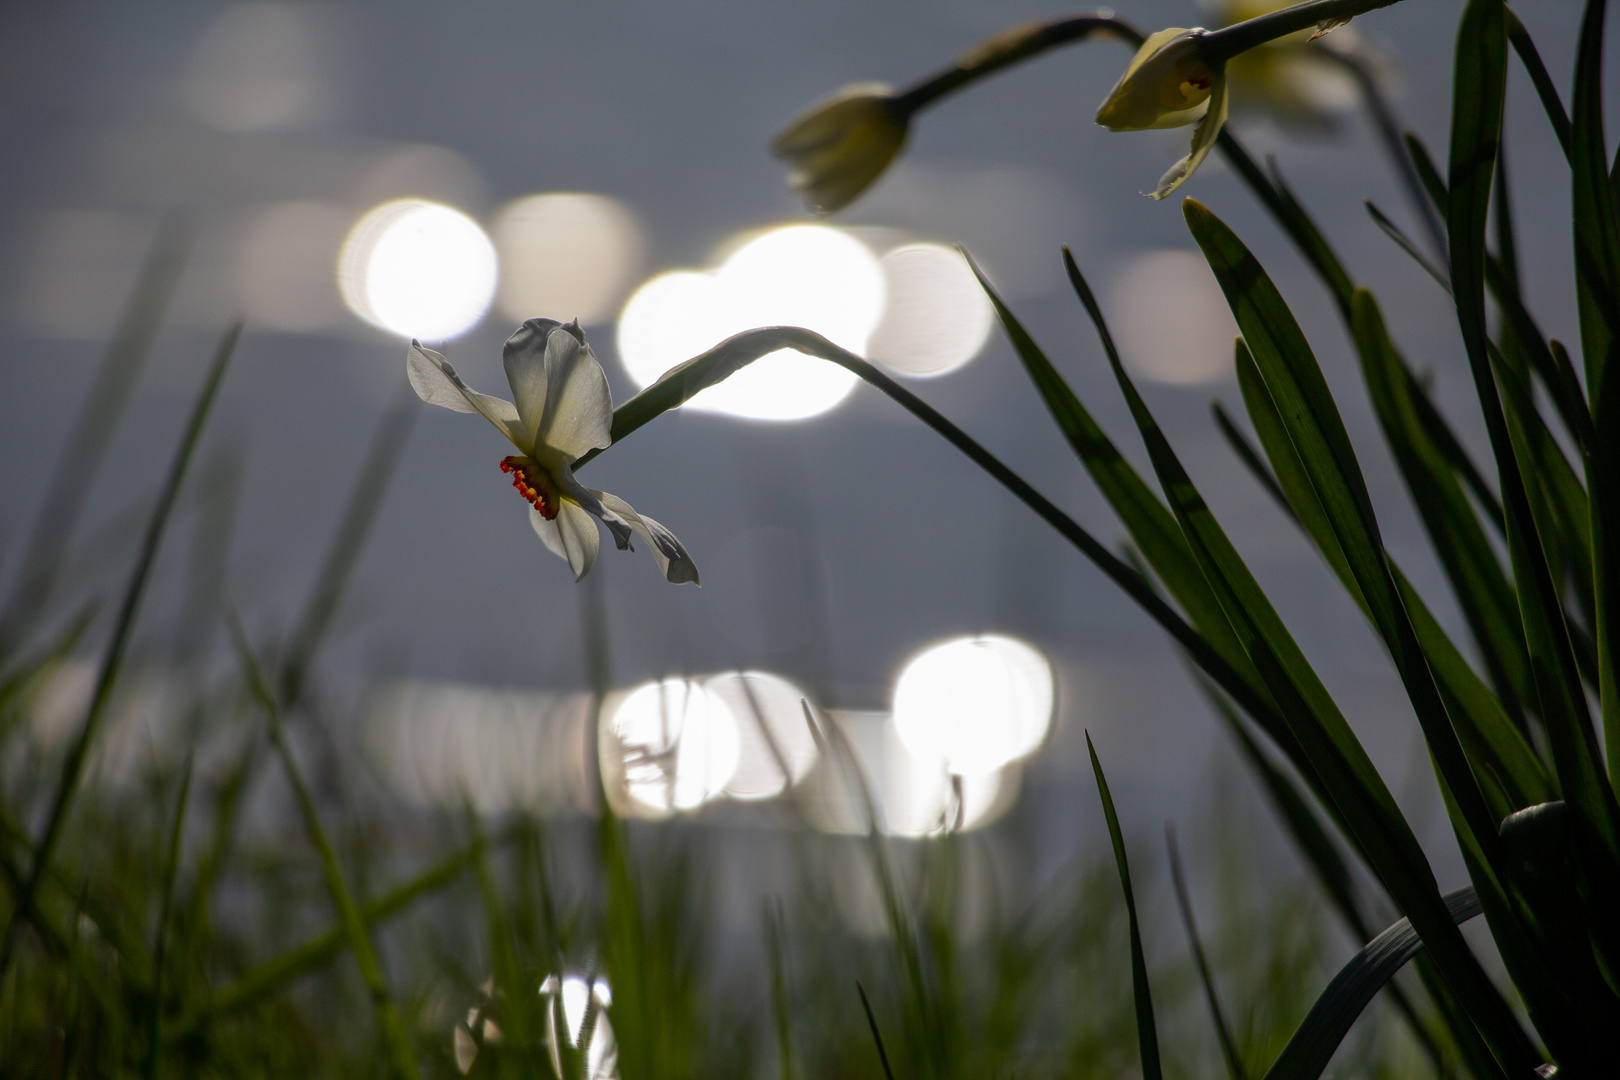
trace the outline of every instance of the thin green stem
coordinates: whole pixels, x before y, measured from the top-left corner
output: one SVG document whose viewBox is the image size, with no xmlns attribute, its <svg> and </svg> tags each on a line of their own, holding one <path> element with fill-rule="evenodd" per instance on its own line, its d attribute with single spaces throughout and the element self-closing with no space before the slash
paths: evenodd
<svg viewBox="0 0 1620 1080">
<path fill-rule="evenodd" d="M 166 1032 L 168 1041 L 183 1040 L 215 1019 L 256 1005 L 294 980 L 317 969 L 338 955 L 348 942 L 348 928 L 340 924 L 254 968 L 231 986 L 217 994 L 205 1005 Z M 436 863 L 416 877 L 361 907 L 359 916 L 366 927 L 375 926 L 406 910 L 417 900 L 443 888 L 458 878 L 470 863 L 473 850 L 469 847 L 455 852 Z"/>
<path fill-rule="evenodd" d="M 1340 23 L 1367 12 L 1392 5 L 1401 0 L 1313 0 L 1273 12 L 1204 34 L 1201 38 L 1203 56 L 1211 63 L 1223 63 L 1235 56 L 1276 39 L 1319 26 Z"/>
<path fill-rule="evenodd" d="M 1111 36 L 1138 48 L 1144 39 L 1143 34 L 1133 26 L 1112 16 L 1099 13 L 1020 25 L 991 37 L 957 59 L 954 64 L 898 93 L 894 102 L 906 117 L 974 82 L 1055 48 L 1084 41 L 1098 35 Z"/>
<path fill-rule="evenodd" d="M 193 760 L 188 754 L 170 833 L 164 869 L 163 888 L 154 943 L 152 988 L 148 1024 L 148 1041 L 144 1075 L 149 1080 L 158 1075 L 162 1054 L 163 977 L 169 924 L 193 773 Z"/>
<path fill-rule="evenodd" d="M 92 745 L 103 721 L 132 635 L 139 607 L 165 531 L 228 364 L 244 326 L 239 321 L 227 329 L 220 342 L 198 398 L 195 403 L 160 496 L 150 518 L 137 563 L 129 581 L 85 718 L 64 762 L 46 825 L 0 946 L 0 981 L 7 971 L 20 921 L 33 917 L 36 891 L 51 861 Z"/>
<path fill-rule="evenodd" d="M 370 939 L 367 924 L 346 883 L 338 858 L 321 822 L 319 812 L 286 735 L 281 709 L 248 642 L 238 619 L 231 618 L 230 629 L 250 691 L 266 715 L 273 745 L 282 761 L 310 842 L 319 856 L 328 891 L 372 1002 L 394 1072 L 403 1080 L 416 1080 L 420 1075 L 405 1026 L 391 998 L 383 971 Z"/>
</svg>

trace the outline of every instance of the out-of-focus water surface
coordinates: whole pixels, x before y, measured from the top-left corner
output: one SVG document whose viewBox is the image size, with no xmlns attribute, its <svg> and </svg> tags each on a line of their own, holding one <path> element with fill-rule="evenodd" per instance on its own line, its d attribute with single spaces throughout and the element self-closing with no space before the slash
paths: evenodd
<svg viewBox="0 0 1620 1080">
<path fill-rule="evenodd" d="M 1239 406 L 1229 364 L 1231 328 L 1174 205 L 1142 197 L 1184 147 L 1186 131 L 1108 135 L 1090 117 L 1129 55 L 1117 43 L 1084 44 L 997 77 L 921 117 L 905 157 L 863 200 L 825 223 L 806 215 L 765 148 L 773 132 L 813 100 L 853 80 L 912 81 L 1005 25 L 1064 12 L 1055 3 L 709 4 L 6 5 L 0 16 L 0 543 L 12 576 L 39 501 L 145 251 L 167 214 L 189 221 L 196 238 L 172 312 L 94 488 L 59 606 L 113 592 L 216 335 L 238 313 L 248 321 L 198 472 L 244 470 L 224 578 L 225 599 L 260 633 L 287 626 L 301 607 L 375 429 L 404 384 L 405 338 L 434 339 L 476 388 L 505 394 L 499 345 L 522 317 L 579 317 L 620 401 L 672 363 L 749 324 L 801 321 L 879 359 L 1108 542 L 1121 531 L 1064 444 L 950 247 L 964 244 L 1134 461 L 1146 463 L 1057 255 L 1067 243 L 1098 288 L 1153 409 L 1397 792 L 1421 820 L 1433 788 L 1400 684 L 1349 600 L 1222 444 L 1206 408 L 1215 397 Z M 666 585 L 644 553 L 601 555 L 614 683 L 624 693 L 663 678 L 699 748 L 691 777 L 629 790 L 649 814 L 687 810 L 723 789 L 757 800 L 800 778 L 793 760 L 709 717 L 740 692 L 702 681 L 723 670 L 769 672 L 846 715 L 857 748 L 880 774 L 909 749 L 886 718 L 903 664 L 938 640 L 993 633 L 1031 643 L 1051 665 L 1055 723 L 1015 778 L 1045 844 L 1064 852 L 1096 800 L 1080 778 L 1088 728 L 1114 773 L 1128 816 L 1150 821 L 1189 809 L 1224 739 L 1159 630 L 1066 543 L 934 435 L 874 392 L 817 368 L 665 417 L 591 465 L 587 475 L 678 533 L 703 570 L 703 588 Z M 566 714 L 587 683 L 580 585 L 537 541 L 497 467 L 506 446 L 477 418 L 424 408 L 397 468 L 323 665 L 329 681 L 379 680 L 392 724 L 379 765 L 409 799 L 453 791 L 464 768 L 497 806 L 502 792 L 567 805 L 578 776 L 503 772 L 502 747 L 542 756 L 541 736 L 501 719 L 503 708 Z M 1297 136 L 1240 116 L 1233 130 L 1279 163 L 1477 448 L 1483 442 L 1446 297 L 1367 218 L 1363 198 L 1417 229 L 1363 116 L 1350 111 L 1333 135 Z M 1368 409 L 1328 297 L 1233 175 L 1213 157 L 1183 189 L 1229 221 L 1260 255 L 1310 334 L 1360 450 L 1391 549 L 1453 625 L 1456 621 Z M 1567 202 L 1552 136 L 1515 69 L 1508 132 L 1527 285 L 1548 334 L 1573 341 Z M 1429 0 L 1358 19 L 1357 31 L 1383 55 L 1401 119 L 1443 153 L 1455 4 Z M 154 634 L 177 619 L 201 508 L 179 518 L 142 623 Z M 477 702 L 479 758 L 420 756 L 448 702 Z M 1522 11 L 1554 72 L 1567 70 L 1577 7 L 1565 0 Z M 899 781 L 892 816 L 929 825 L 951 800 L 931 775 Z M 1190 4 L 1146 1 L 1119 10 L 1149 28 L 1204 20 Z M 988 808 L 1018 791 L 968 784 L 959 809 Z M 623 737 L 654 754 L 659 742 L 626 713 Z"/>
</svg>

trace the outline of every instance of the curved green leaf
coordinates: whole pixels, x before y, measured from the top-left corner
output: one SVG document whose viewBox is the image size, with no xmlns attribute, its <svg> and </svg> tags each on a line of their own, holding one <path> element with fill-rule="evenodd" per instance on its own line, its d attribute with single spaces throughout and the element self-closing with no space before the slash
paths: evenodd
<svg viewBox="0 0 1620 1080">
<path fill-rule="evenodd" d="M 1265 1080 L 1315 1080 L 1319 1078 L 1352 1025 L 1379 990 L 1422 949 L 1424 943 L 1408 919 L 1402 918 L 1374 938 L 1334 976 L 1265 1076 Z M 1445 895 L 1444 901 L 1450 918 L 1458 924 L 1479 915 L 1481 908 L 1472 886 Z"/>
</svg>

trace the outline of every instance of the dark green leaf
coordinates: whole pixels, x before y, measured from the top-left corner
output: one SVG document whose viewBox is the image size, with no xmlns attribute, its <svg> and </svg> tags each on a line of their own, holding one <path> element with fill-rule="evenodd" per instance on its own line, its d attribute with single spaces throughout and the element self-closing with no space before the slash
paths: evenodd
<svg viewBox="0 0 1620 1080">
<path fill-rule="evenodd" d="M 1090 758 L 1103 808 L 1126 905 L 1130 935 L 1131 965 L 1141 1072 L 1144 1080 L 1163 1080 L 1154 1012 L 1126 852 L 1120 826 L 1104 773 L 1088 732 L 1086 738 Z"/>
<path fill-rule="evenodd" d="M 1424 941 L 1404 917 L 1369 942 L 1329 983 L 1266 1076 L 1266 1080 L 1317 1080 L 1356 1019 L 1386 982 L 1424 947 Z M 1444 897 L 1448 914 L 1457 924 L 1479 915 L 1481 907 L 1472 887 L 1465 887 Z"/>
</svg>

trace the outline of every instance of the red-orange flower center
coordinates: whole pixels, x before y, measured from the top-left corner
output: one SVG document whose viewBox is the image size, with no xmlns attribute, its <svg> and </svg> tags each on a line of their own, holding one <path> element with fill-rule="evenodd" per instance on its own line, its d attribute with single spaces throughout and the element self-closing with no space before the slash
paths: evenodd
<svg viewBox="0 0 1620 1080">
<path fill-rule="evenodd" d="M 555 520 L 559 508 L 556 496 L 548 477 L 527 458 L 520 456 L 508 456 L 500 462 L 501 471 L 511 474 L 513 487 L 547 520 Z"/>
</svg>

